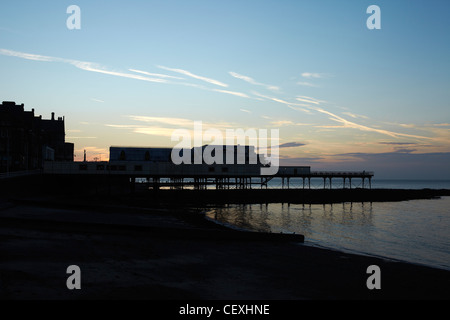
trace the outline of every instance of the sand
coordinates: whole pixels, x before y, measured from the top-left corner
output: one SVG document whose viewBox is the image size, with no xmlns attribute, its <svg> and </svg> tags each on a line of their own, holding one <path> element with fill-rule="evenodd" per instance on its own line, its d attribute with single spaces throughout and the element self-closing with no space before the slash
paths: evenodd
<svg viewBox="0 0 450 320">
<path fill-rule="evenodd" d="M 450 296 L 450 271 L 312 247 L 302 244 L 301 238 L 281 238 L 242 236 L 233 231 L 204 220 L 202 216 L 179 208 L 157 207 L 153 208 L 133 208 L 125 204 L 112 204 L 62 200 L 14 201 L 4 199 L 0 204 L 0 299 L 5 300 L 94 300 L 104 299 L 151 300 L 325 300 L 356 299 L 360 300 L 385 299 L 431 299 L 448 300 Z M 68 290 L 66 268 L 71 265 L 78 265 L 81 271 L 81 290 Z M 378 265 L 381 271 L 381 290 L 369 290 L 366 285 L 369 265 Z"/>
</svg>

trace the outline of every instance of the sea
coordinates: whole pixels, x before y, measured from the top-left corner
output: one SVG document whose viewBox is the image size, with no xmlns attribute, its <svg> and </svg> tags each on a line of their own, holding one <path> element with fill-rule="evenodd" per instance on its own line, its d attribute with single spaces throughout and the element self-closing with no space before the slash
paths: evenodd
<svg viewBox="0 0 450 320">
<path fill-rule="evenodd" d="M 207 219 L 233 228 L 261 232 L 284 233 L 297 233 L 305 236 L 305 245 L 377 257 L 394 261 L 402 261 L 441 269 L 450 270 L 450 197 L 442 197 L 437 199 L 415 200 L 392 202 L 350 202 L 331 204 L 296 204 L 280 203 L 213 206 L 205 209 Z M 371 187 L 387 189 L 450 189 L 450 180 L 381 180 L 373 179 Z M 279 181 L 274 181 L 270 187 L 277 188 Z"/>
</svg>

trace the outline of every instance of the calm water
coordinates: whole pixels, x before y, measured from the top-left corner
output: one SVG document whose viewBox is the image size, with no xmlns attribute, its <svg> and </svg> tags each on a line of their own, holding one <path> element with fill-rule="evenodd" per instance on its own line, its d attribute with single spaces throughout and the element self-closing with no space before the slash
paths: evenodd
<svg viewBox="0 0 450 320">
<path fill-rule="evenodd" d="M 434 189 L 450 189 L 450 180 L 395 180 L 377 179 L 373 178 L 371 182 L 372 188 L 382 188 L 405 189 L 421 189 L 425 188 Z M 323 178 L 313 178 L 311 181 L 311 188 L 316 189 L 324 188 Z M 303 188 L 303 180 L 300 178 L 294 178 L 290 180 L 289 188 Z M 268 187 L 271 188 L 280 188 L 283 186 L 281 178 L 274 178 L 269 182 Z M 332 181 L 332 188 L 343 188 L 343 180 L 339 178 L 334 178 Z M 361 179 L 355 178 L 352 181 L 352 187 L 359 188 L 363 187 Z M 365 180 L 365 187 L 368 187 L 368 180 Z M 286 179 L 285 181 L 284 187 L 287 188 Z M 346 188 L 349 187 L 347 179 L 346 184 Z M 327 180 L 326 187 L 329 188 L 329 184 Z M 305 187 L 308 187 L 307 182 L 305 182 Z"/>
<path fill-rule="evenodd" d="M 450 197 L 442 197 L 441 199 L 394 202 L 350 203 L 319 205 L 286 204 L 230 205 L 223 207 L 208 208 L 207 213 L 207 218 L 235 227 L 255 231 L 272 232 L 297 233 L 305 235 L 305 244 L 356 253 L 365 254 L 406 261 L 435 267 L 450 270 Z M 414 189 L 429 188 L 450 188 L 450 181 L 411 181 L 401 180 L 393 181 L 381 180 L 373 182 L 372 187 L 389 188 L 410 188 Z"/>
</svg>

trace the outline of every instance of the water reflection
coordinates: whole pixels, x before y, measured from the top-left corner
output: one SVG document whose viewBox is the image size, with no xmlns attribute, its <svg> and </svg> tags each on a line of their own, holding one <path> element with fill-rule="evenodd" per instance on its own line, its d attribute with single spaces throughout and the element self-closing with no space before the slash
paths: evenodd
<svg viewBox="0 0 450 320">
<path fill-rule="evenodd" d="M 331 204 L 293 204 L 283 203 L 281 204 L 269 204 L 227 205 L 210 209 L 206 214 L 207 217 L 216 221 L 242 229 L 261 232 L 284 233 L 300 233 L 306 236 L 311 236 L 318 232 L 337 233 L 348 227 L 355 226 L 365 227 L 368 232 L 373 224 L 372 219 L 372 203 L 353 203 Z"/>
<path fill-rule="evenodd" d="M 380 256 L 436 266 L 442 268 L 450 269 L 450 234 L 447 230 L 450 226 L 450 197 L 444 197 L 437 200 L 417 200 L 397 202 L 355 203 L 323 204 L 267 204 L 229 205 L 211 208 L 207 210 L 206 216 L 221 223 L 233 226 L 237 228 L 260 232 L 285 233 L 297 233 L 305 235 L 305 243 L 341 250 Z"/>
<path fill-rule="evenodd" d="M 232 205 L 210 209 L 206 214 L 208 218 L 216 220 L 220 223 L 233 226 L 237 228 L 261 232 L 284 233 L 296 233 L 304 235 L 307 243 L 326 246 L 341 249 L 347 249 L 360 250 L 360 248 L 371 250 L 374 246 L 373 240 L 374 236 L 373 208 L 372 203 L 313 204 L 292 204 L 284 203 L 282 204 Z"/>
</svg>

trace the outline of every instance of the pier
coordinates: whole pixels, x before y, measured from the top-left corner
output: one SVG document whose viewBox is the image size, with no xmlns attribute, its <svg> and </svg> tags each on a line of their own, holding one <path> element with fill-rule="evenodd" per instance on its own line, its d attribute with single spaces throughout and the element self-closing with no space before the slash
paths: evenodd
<svg viewBox="0 0 450 320">
<path fill-rule="evenodd" d="M 311 179 L 318 179 L 323 180 L 323 189 L 332 189 L 333 184 L 332 183 L 333 179 L 338 179 L 342 181 L 341 187 L 343 189 L 347 188 L 352 189 L 355 180 L 359 181 L 358 187 L 371 189 L 372 179 L 374 172 L 368 171 L 311 171 L 309 174 L 301 175 L 302 183 L 301 185 L 302 189 L 305 189 L 305 184 L 307 181 L 307 188 L 311 190 Z M 283 190 L 286 186 L 289 190 L 292 184 L 291 180 L 299 177 L 286 174 L 280 173 L 275 176 L 277 177 L 281 177 L 282 181 L 282 188 Z M 287 167 L 280 167 L 281 171 Z M 294 184 L 294 186 L 300 187 Z"/>
<path fill-rule="evenodd" d="M 57 162 L 53 161 L 44 163 L 43 175 L 73 176 L 85 176 L 109 178 L 122 178 L 134 187 L 153 189 L 192 189 L 196 190 L 215 189 L 269 189 L 269 182 L 277 180 L 282 183 L 276 189 L 309 189 L 313 187 L 312 181 L 320 181 L 322 189 L 332 189 L 334 185 L 346 189 L 358 188 L 371 189 L 371 179 L 375 173 L 368 171 L 311 171 L 309 166 L 281 166 L 276 174 L 269 176 L 260 176 L 260 165 L 242 164 L 235 164 L 231 165 L 221 164 L 206 165 L 186 164 L 177 165 L 170 163 L 154 163 L 138 161 L 83 162 Z"/>
<path fill-rule="evenodd" d="M 144 163 L 136 164 L 131 161 L 127 164 L 114 162 L 60 162 L 50 161 L 45 163 L 44 169 L 39 171 L 22 172 L 19 174 L 11 173 L 0 176 L 0 192 L 15 199 L 18 195 L 43 196 L 91 197 L 106 199 L 119 199 L 126 203 L 130 202 L 137 206 L 145 206 L 159 204 L 174 206 L 222 204 L 243 204 L 292 203 L 315 204 L 357 202 L 401 201 L 417 199 L 432 199 L 450 195 L 450 190 L 418 189 L 372 189 L 373 172 L 365 171 L 310 171 L 310 167 L 280 167 L 276 175 L 270 176 L 261 176 L 256 168 L 242 168 L 238 165 L 231 165 L 226 173 L 219 165 L 206 166 L 202 165 L 178 166 L 167 163 Z"/>
</svg>

